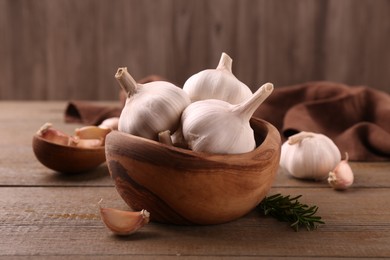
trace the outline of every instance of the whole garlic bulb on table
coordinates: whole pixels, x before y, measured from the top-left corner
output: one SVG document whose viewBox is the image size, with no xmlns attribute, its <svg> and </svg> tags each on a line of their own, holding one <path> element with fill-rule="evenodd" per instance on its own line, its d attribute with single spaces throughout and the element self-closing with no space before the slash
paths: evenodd
<svg viewBox="0 0 390 260">
<path fill-rule="evenodd" d="M 328 177 L 328 173 L 334 169 L 341 159 L 340 151 L 333 141 L 328 137 L 322 134 L 303 131 L 294 135 L 290 136 L 286 142 L 282 146 L 280 164 L 281 168 L 291 175 L 297 178 L 320 180 L 324 179 Z"/>
<path fill-rule="evenodd" d="M 182 118 L 182 133 L 190 149 L 194 151 L 221 154 L 237 154 L 251 151 L 256 147 L 256 143 L 253 130 L 250 125 L 249 121 L 255 111 L 259 106 L 273 91 L 273 84 L 267 83 L 261 87 L 248 99 L 241 103 L 234 105 L 224 101 L 215 99 L 210 99 L 198 101 L 191 104 L 183 111 Z"/>
<path fill-rule="evenodd" d="M 232 59 L 226 53 L 222 53 L 219 63 L 216 69 L 206 69 L 195 74 L 188 78 L 183 87 L 183 90 L 187 92 L 192 102 L 208 99 L 218 99 L 234 104 L 239 103 L 251 97 L 253 92 L 242 82 L 236 78 L 232 72 Z"/>
<path fill-rule="evenodd" d="M 154 140 L 158 140 L 158 133 L 168 130 L 174 132 L 180 125 L 180 118 L 183 110 L 190 104 L 190 100 L 187 94 L 180 88 L 169 82 L 163 81 L 155 81 L 144 84 L 139 84 L 131 77 L 126 68 L 119 68 L 115 76 L 121 87 L 127 92 L 127 100 L 119 118 L 118 126 L 118 130 L 127 133 Z"/>
</svg>

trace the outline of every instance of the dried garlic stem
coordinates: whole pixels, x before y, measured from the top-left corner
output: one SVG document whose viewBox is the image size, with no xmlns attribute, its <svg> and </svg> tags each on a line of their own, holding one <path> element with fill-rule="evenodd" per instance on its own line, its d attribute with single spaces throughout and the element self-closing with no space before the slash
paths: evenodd
<svg viewBox="0 0 390 260">
<path fill-rule="evenodd" d="M 132 96 L 133 95 L 137 92 L 137 83 L 134 79 L 128 72 L 126 67 L 122 67 L 124 68 L 118 68 L 117 73 L 116 71 L 115 77 L 117 80 L 122 89 L 126 92 L 128 97 Z"/>
</svg>

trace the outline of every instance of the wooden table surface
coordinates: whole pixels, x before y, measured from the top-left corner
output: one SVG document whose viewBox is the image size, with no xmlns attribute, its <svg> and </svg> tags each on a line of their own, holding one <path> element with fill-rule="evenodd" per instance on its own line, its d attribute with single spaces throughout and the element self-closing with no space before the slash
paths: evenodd
<svg viewBox="0 0 390 260">
<path fill-rule="evenodd" d="M 326 222 L 314 231 L 301 230 L 295 233 L 287 224 L 262 215 L 256 210 L 238 220 L 225 224 L 209 226 L 179 226 L 155 223 L 150 223 L 138 232 L 129 237 L 119 237 L 111 234 L 100 220 L 97 203 L 102 197 L 106 206 L 129 209 L 119 196 L 104 164 L 95 170 L 87 173 L 71 175 L 57 173 L 41 165 L 34 156 L 31 144 L 33 134 L 46 122 L 52 122 L 55 127 L 70 133 L 80 125 L 64 123 L 62 116 L 67 102 L 24 102 L 0 101 L 1 140 L 0 167 L 0 257 L 8 259 L 13 258 L 20 259 L 35 256 L 46 259 L 79 259 L 119 259 L 131 257 L 138 259 L 166 259 L 179 256 L 191 259 L 220 259 L 233 258 L 252 259 L 261 257 L 268 258 L 294 258 L 299 259 L 320 257 L 349 258 L 383 258 L 390 257 L 390 163 L 351 163 L 355 176 L 355 182 L 352 188 L 344 192 L 338 192 L 329 187 L 327 183 L 300 181 L 279 173 L 269 195 L 279 193 L 286 195 L 302 195 L 301 202 L 319 207 L 318 215 Z"/>
</svg>

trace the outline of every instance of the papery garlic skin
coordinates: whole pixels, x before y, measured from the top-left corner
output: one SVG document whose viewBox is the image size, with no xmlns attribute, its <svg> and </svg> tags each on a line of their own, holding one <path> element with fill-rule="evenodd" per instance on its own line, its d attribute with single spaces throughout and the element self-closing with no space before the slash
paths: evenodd
<svg viewBox="0 0 390 260">
<path fill-rule="evenodd" d="M 58 144 L 67 146 L 72 144 L 75 140 L 75 138 L 71 136 L 70 136 L 63 132 L 53 127 L 52 123 L 47 122 L 42 126 L 40 128 L 37 132 L 37 135 L 41 137 L 50 142 Z"/>
<path fill-rule="evenodd" d="M 125 211 L 112 208 L 106 208 L 100 207 L 100 212 L 101 218 L 103 222 L 114 234 L 119 235 L 129 235 L 137 231 L 148 223 L 150 219 L 150 214 L 147 210 L 142 210 L 137 212 Z"/>
<path fill-rule="evenodd" d="M 184 83 L 183 90 L 187 92 L 192 102 L 208 99 L 217 99 L 225 101 L 232 104 L 237 104 L 251 97 L 252 96 L 252 92 L 249 87 L 235 77 L 232 71 L 232 60 L 226 53 L 222 53 L 219 63 L 216 69 L 207 69 L 199 72 L 193 75 Z"/>
<path fill-rule="evenodd" d="M 119 131 L 154 140 L 158 140 L 158 133 L 167 130 L 173 132 L 180 126 L 180 119 L 182 112 L 191 102 L 188 96 L 183 90 L 171 83 L 164 81 L 155 81 L 144 84 L 137 84 L 133 78 L 127 72 L 127 68 L 121 68 L 117 71 L 116 77 L 123 88 L 127 89 L 128 96 L 124 107 L 119 118 L 118 127 Z"/>
<path fill-rule="evenodd" d="M 237 105 L 233 105 L 227 102 L 221 100 L 213 99 L 198 101 L 191 104 L 185 109 L 182 115 L 182 133 L 190 149 L 197 152 L 202 152 L 218 154 L 237 154 L 249 152 L 255 149 L 256 143 L 253 130 L 250 125 L 249 121 L 254 112 L 263 101 L 270 95 L 273 90 L 273 85 L 269 83 L 265 84 L 254 94 L 247 100 Z"/>
<path fill-rule="evenodd" d="M 337 190 L 344 190 L 351 186 L 353 184 L 354 180 L 354 175 L 352 170 L 348 162 L 348 153 L 346 153 L 346 159 L 345 159 L 338 163 L 334 170 L 330 171 L 328 177 L 328 182 L 330 186 Z"/>
<path fill-rule="evenodd" d="M 330 171 L 334 169 L 341 159 L 341 155 L 339 149 L 330 138 L 322 134 L 309 132 L 301 132 L 290 137 L 282 146 L 281 151 L 280 168 L 296 178 L 320 180 L 327 178 Z"/>
</svg>

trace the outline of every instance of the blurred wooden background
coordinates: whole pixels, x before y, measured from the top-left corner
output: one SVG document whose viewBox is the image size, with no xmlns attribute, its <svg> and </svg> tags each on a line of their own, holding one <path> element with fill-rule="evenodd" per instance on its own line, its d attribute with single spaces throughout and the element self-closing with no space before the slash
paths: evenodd
<svg viewBox="0 0 390 260">
<path fill-rule="evenodd" d="M 150 74 L 159 74 L 181 86 L 190 75 L 204 69 L 216 67 L 222 51 L 226 52 L 234 59 L 233 72 L 242 81 L 254 89 L 267 81 L 273 82 L 277 87 L 314 80 L 330 80 L 355 85 L 364 85 L 379 89 L 390 93 L 390 1 L 385 0 L 217 0 L 13 0 L 0 0 L 0 99 L 66 100 L 71 99 L 104 100 L 117 99 L 119 87 L 113 78 L 118 67 L 125 66 L 137 80 Z"/>
</svg>

